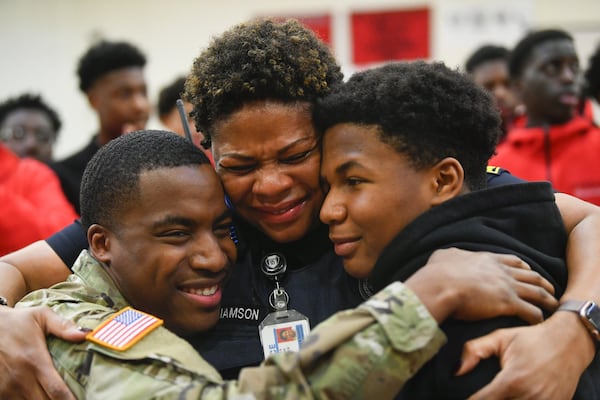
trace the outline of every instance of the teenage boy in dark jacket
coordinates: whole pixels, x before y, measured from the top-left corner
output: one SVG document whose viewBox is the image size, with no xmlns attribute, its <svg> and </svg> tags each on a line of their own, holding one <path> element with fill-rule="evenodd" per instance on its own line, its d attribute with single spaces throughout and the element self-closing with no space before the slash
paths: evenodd
<svg viewBox="0 0 600 400">
<path fill-rule="evenodd" d="M 565 229 L 554 200 L 553 189 L 548 182 L 526 183 L 486 188 L 486 166 L 498 139 L 500 121 L 491 98 L 465 76 L 440 64 L 416 63 L 391 64 L 356 74 L 317 104 L 314 118 L 317 130 L 323 133 L 322 177 L 328 190 L 320 216 L 329 226 L 329 235 L 337 255 L 342 257 L 346 271 L 358 278 L 368 279 L 375 291 L 393 280 L 404 280 L 411 276 L 436 249 L 454 247 L 472 250 L 483 250 L 517 255 L 554 284 L 557 299 L 563 295 L 567 274 L 565 263 Z M 522 325 L 524 321 L 511 317 L 468 322 L 449 320 L 441 326 L 448 337 L 448 344 L 417 375 L 400 394 L 401 399 L 465 399 L 492 380 L 501 367 L 496 359 L 486 360 L 466 376 L 455 376 L 464 342 L 497 329 Z M 575 398 L 590 399 L 597 396 L 590 375 L 583 374 Z"/>
</svg>

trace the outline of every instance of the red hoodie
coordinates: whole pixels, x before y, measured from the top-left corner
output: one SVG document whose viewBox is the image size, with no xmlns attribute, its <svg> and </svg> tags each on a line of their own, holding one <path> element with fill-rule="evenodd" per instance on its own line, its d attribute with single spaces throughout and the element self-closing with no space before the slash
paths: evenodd
<svg viewBox="0 0 600 400">
<path fill-rule="evenodd" d="M 600 205 L 600 129 L 596 127 L 586 118 L 577 116 L 565 124 L 531 128 L 515 127 L 510 131 L 506 139 L 498 146 L 496 155 L 491 158 L 488 164 L 501 166 L 517 176 L 526 180 L 534 181 L 545 180 L 550 181 L 556 190 L 573 195 L 589 202 Z"/>
<path fill-rule="evenodd" d="M 36 160 L 27 158 L 23 159 L 19 158 L 0 143 L 0 255 L 4 255 L 27 245 L 37 240 L 44 239 L 53 233 L 74 221 L 78 217 L 72 206 L 66 199 L 63 193 L 58 179 L 50 168 Z"/>
</svg>

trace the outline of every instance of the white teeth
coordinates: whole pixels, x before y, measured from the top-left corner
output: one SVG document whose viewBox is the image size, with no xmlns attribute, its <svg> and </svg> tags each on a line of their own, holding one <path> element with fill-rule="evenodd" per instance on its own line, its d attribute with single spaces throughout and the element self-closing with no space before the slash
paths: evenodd
<svg viewBox="0 0 600 400">
<path fill-rule="evenodd" d="M 284 209 L 273 212 L 273 214 L 278 215 L 282 214 L 288 211 L 292 208 L 294 207 L 290 207 L 285 209 Z"/>
<path fill-rule="evenodd" d="M 215 285 L 210 287 L 204 288 L 186 288 L 182 290 L 184 291 L 191 294 L 203 296 L 209 296 L 215 294 L 219 287 L 219 285 Z"/>
</svg>

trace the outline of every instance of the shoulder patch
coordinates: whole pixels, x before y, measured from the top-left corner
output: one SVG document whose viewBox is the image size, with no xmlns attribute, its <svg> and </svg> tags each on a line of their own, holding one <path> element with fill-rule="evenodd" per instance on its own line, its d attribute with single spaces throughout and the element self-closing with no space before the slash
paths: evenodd
<svg viewBox="0 0 600 400">
<path fill-rule="evenodd" d="M 488 165 L 486 168 L 486 172 L 489 174 L 500 175 L 500 174 L 502 171 L 501 167 L 493 166 Z"/>
<path fill-rule="evenodd" d="M 162 320 L 151 315 L 134 309 L 130 307 L 126 307 L 110 317 L 86 336 L 87 340 L 94 342 L 104 347 L 119 351 L 125 351 L 136 343 L 157 327 L 163 324 Z"/>
</svg>

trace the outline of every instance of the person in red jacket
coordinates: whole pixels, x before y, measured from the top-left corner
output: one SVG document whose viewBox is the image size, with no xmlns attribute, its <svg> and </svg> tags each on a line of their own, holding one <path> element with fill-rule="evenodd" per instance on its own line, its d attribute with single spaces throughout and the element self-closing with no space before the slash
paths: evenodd
<svg viewBox="0 0 600 400">
<path fill-rule="evenodd" d="M 44 164 L 32 158 L 21 159 L 0 142 L 0 256 L 16 250 L 33 242 L 47 237 L 59 229 L 71 223 L 78 217 L 73 208 L 64 195 L 58 179 L 50 168 Z"/>
<path fill-rule="evenodd" d="M 506 139 L 498 145 L 496 155 L 489 160 L 490 165 L 499 165 L 508 170 L 513 174 L 527 180 L 549 180 L 556 190 L 573 195 L 589 202 L 600 205 L 600 129 L 577 111 L 579 100 L 578 92 L 579 62 L 572 36 L 565 31 L 549 29 L 533 32 L 525 36 L 513 49 L 509 62 L 509 70 L 513 84 L 526 109 L 526 115 L 522 124 L 517 124 L 510 130 Z"/>
</svg>

